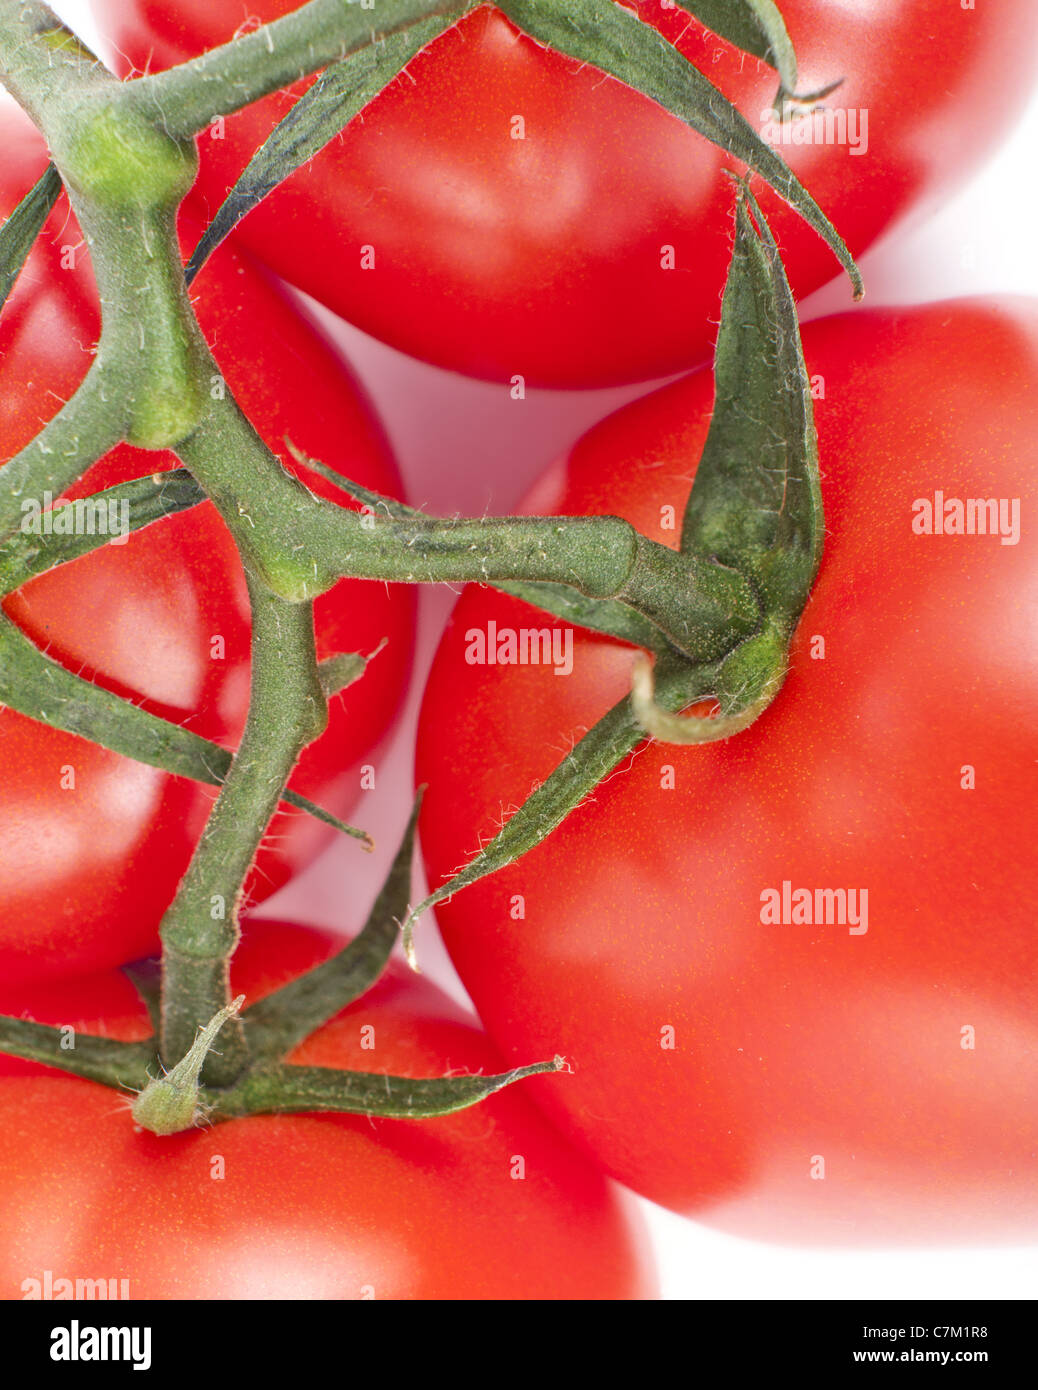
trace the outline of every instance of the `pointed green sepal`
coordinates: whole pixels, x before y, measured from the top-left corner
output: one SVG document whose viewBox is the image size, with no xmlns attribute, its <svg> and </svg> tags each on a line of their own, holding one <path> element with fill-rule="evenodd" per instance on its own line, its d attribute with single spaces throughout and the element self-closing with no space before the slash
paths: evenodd
<svg viewBox="0 0 1038 1390">
<path fill-rule="evenodd" d="M 133 986 L 139 998 L 147 1010 L 152 1025 L 157 1034 L 161 1023 L 161 960 L 157 957 L 149 957 L 123 965 L 122 972 Z"/>
<path fill-rule="evenodd" d="M 0 616 L 0 703 L 42 723 L 79 736 L 148 765 L 213 786 L 222 786 L 230 769 L 234 754 L 221 746 L 152 713 L 74 673 L 41 652 L 10 620 Z M 368 832 L 353 826 L 288 788 L 280 799 L 372 850 L 373 842 Z"/>
<path fill-rule="evenodd" d="M 423 791 L 419 789 L 402 841 L 362 931 L 341 952 L 252 1005 L 242 1016 L 251 1059 L 257 1064 L 277 1060 L 287 1055 L 295 1046 L 366 991 L 378 979 L 387 964 L 409 902 L 415 829 Z"/>
<path fill-rule="evenodd" d="M 703 25 L 731 43 L 772 66 L 778 72 L 783 92 L 795 93 L 798 78 L 795 52 L 782 16 L 774 0 L 682 0 L 682 8 L 699 20 Z"/>
<path fill-rule="evenodd" d="M 681 537 L 681 551 L 713 557 L 747 577 L 760 597 L 763 619 L 760 630 L 735 645 L 718 666 L 713 694 L 719 702 L 718 717 L 681 716 L 660 706 L 654 694 L 654 675 L 646 659 L 636 662 L 631 704 L 641 728 L 659 740 L 681 744 L 712 742 L 736 735 L 758 719 L 780 690 L 787 670 L 789 641 L 813 585 L 822 553 L 824 523 L 810 381 L 804 361 L 796 308 L 773 236 L 745 181 L 739 180 L 735 240 L 715 353 L 715 399 L 710 428 L 686 508 Z"/>
<path fill-rule="evenodd" d="M 366 655 L 358 653 L 338 653 L 318 663 L 318 675 L 321 686 L 326 698 L 339 694 L 363 675 L 369 662 L 382 651 L 386 644 L 384 638 L 373 651 Z"/>
<path fill-rule="evenodd" d="M 736 238 L 724 295 L 714 363 L 715 401 L 710 427 L 685 512 L 681 538 L 682 551 L 713 556 L 747 576 L 761 596 L 765 617 L 792 629 L 808 597 L 821 557 L 824 533 L 817 444 L 809 378 L 803 356 L 796 308 L 776 245 L 767 224 L 745 183 L 740 182 L 736 214 Z"/>
<path fill-rule="evenodd" d="M 263 145 L 256 151 L 194 249 L 185 269 L 186 280 L 190 284 L 215 248 L 243 218 L 289 176 L 315 156 L 326 144 L 339 135 L 349 122 L 391 82 L 414 56 L 455 22 L 465 6 L 459 5 L 456 10 L 422 20 L 369 46 L 328 67 L 272 131 Z"/>
<path fill-rule="evenodd" d="M 509 865 L 547 838 L 552 832 L 647 735 L 634 713 L 629 697 L 618 703 L 579 740 L 559 765 L 505 823 L 499 832 L 455 875 L 439 887 L 409 913 L 404 925 L 404 946 L 409 962 L 415 967 L 414 924 L 428 910 L 474 882 Z M 714 692 L 717 666 L 695 667 L 671 654 L 658 658 L 656 699 L 662 708 L 678 711 Z"/>
<path fill-rule="evenodd" d="M 455 1075 L 439 1078 L 421 1079 L 311 1067 L 280 1066 L 253 1073 L 230 1091 L 221 1094 L 211 1113 L 211 1119 L 266 1113 L 338 1112 L 395 1119 L 435 1118 L 462 1110 L 529 1076 L 566 1070 L 565 1060 L 557 1056 L 550 1061 L 533 1064 L 494 1075 Z"/>
<path fill-rule="evenodd" d="M 62 525 L 65 519 L 63 508 L 42 509 L 37 502 L 23 502 L 22 528 L 8 540 L 0 557 L 0 595 L 12 592 L 33 577 L 88 554 L 104 546 L 125 543 L 129 535 L 167 517 L 198 506 L 207 499 L 188 471 L 177 469 L 133 479 L 67 504 L 74 526 L 67 532 L 53 530 L 56 523 Z"/>
<path fill-rule="evenodd" d="M 72 1075 L 102 1083 L 116 1089 L 139 1090 L 148 1080 L 149 1069 L 157 1060 L 156 1039 L 132 1043 L 82 1033 L 71 1027 L 57 1027 L 22 1018 L 0 1016 L 0 1052 L 53 1067 Z"/>
<path fill-rule="evenodd" d="M 61 193 L 62 181 L 53 164 L 48 165 L 42 176 L 0 227 L 0 309 L 4 305 L 41 229 Z"/>
</svg>

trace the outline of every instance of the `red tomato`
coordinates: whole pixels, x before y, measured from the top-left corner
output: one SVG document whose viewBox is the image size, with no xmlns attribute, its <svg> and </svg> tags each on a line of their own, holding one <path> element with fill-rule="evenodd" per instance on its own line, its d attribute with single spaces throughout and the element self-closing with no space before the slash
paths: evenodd
<svg viewBox="0 0 1038 1390">
<path fill-rule="evenodd" d="M 41 972 L 99 970 L 155 949 L 157 924 L 181 877 L 215 796 L 216 789 L 180 779 L 4 709 L 0 715 L 0 975 L 10 979 Z M 229 534 L 209 503 L 33 580 L 4 602 L 5 611 L 49 654 L 72 669 L 228 747 L 238 743 L 248 703 L 250 620 L 243 572 Z M 199 317 L 230 385 L 266 440 L 290 467 L 283 438 L 381 491 L 400 486 L 386 441 L 359 386 L 337 355 L 262 272 L 229 249 L 195 282 Z M 78 229 L 61 200 L 0 318 L 0 457 L 6 459 L 27 443 L 85 375 L 98 327 L 95 289 Z M 344 816 L 356 801 L 359 761 L 370 756 L 400 696 L 410 661 L 413 598 L 406 589 L 344 581 L 316 603 L 319 654 L 373 650 L 384 636 L 389 644 L 343 698 L 333 700 L 329 730 L 302 756 L 292 787 Z M 329 831 L 298 811 L 284 811 L 276 819 L 248 886 L 251 897 L 264 897 L 326 844 Z M 0 130 L 5 156 L 0 183 L 0 210 L 5 216 L 42 170 L 46 154 L 9 107 Z M 69 495 L 76 496 L 176 464 L 174 457 L 121 446 L 97 464 Z M 333 488 L 307 478 L 314 490 L 343 500 Z"/>
<path fill-rule="evenodd" d="M 257 1116 L 163 1139 L 135 1129 L 120 1099 L 102 1086 L 5 1060 L 0 1076 L 0 1298 L 23 1298 L 46 1279 L 126 1279 L 131 1299 L 258 1299 L 630 1299 L 655 1295 L 641 1231 L 621 1194 L 554 1133 L 516 1086 L 467 1111 L 439 1119 L 404 1121 L 333 1115 Z M 502 1069 L 490 1045 L 465 1014 L 436 988 L 395 964 L 377 986 L 291 1054 L 301 1064 L 421 1076 Z M 262 922 L 250 925 L 232 965 L 233 987 L 254 1000 L 330 954 L 340 944 L 312 930 Z M 147 1034 L 141 1005 L 118 1000 L 121 983 L 82 980 L 78 1002 L 47 998 L 41 1013 L 25 995 L 21 1007 L 43 1021 L 58 1022 L 107 1007 L 103 1026 L 112 1036 L 134 1038 Z"/>
<path fill-rule="evenodd" d="M 281 274 L 365 330 L 416 357 L 478 376 L 559 386 L 595 386 L 655 377 L 697 365 L 707 357 L 729 258 L 732 196 L 725 155 L 640 94 L 527 40 L 499 13 L 484 6 L 429 46 L 342 136 L 247 217 L 239 231 L 245 244 Z M 781 145 L 780 150 L 857 255 L 907 211 L 930 208 L 973 170 L 1012 122 L 1033 77 L 1038 39 L 1038 8 L 1032 0 L 1007 0 L 966 10 L 952 0 L 784 0 L 782 10 L 798 54 L 803 92 L 846 78 L 829 103 L 838 114 L 837 141 Z M 161 69 L 298 7 L 297 0 L 95 0 L 95 10 L 119 68 Z M 660 30 L 759 127 L 777 89 L 776 72 L 709 34 L 683 11 L 651 0 L 631 5 Z M 303 89 L 305 83 L 253 106 L 201 137 L 202 187 L 214 213 L 250 157 Z M 830 250 L 779 198 L 761 199 L 780 243 L 795 291 L 802 296 L 839 273 Z"/>
<path fill-rule="evenodd" d="M 820 576 L 796 634 L 787 683 L 760 721 L 730 741 L 692 748 L 646 743 L 536 850 L 438 909 L 448 949 L 489 1031 L 511 1060 L 558 1050 L 574 1062 L 573 1085 L 530 1087 L 554 1120 L 613 1174 L 654 1200 L 742 1235 L 805 1242 L 1032 1239 L 1038 1222 L 1038 963 L 1033 855 L 1038 677 L 1038 552 L 1028 536 L 1038 472 L 1038 306 L 1014 300 L 957 302 L 836 317 L 808 326 L 803 341 L 815 389 L 828 532 Z M 431 671 L 419 734 L 418 780 L 428 783 L 421 831 L 432 884 L 466 860 L 631 684 L 632 649 L 578 628 L 570 676 L 543 665 L 466 665 L 467 633 L 549 623 L 520 603 L 471 586 L 461 598 Z M 621 514 L 649 536 L 676 545 L 666 508 L 681 516 L 713 404 L 711 374 L 701 371 L 630 405 L 591 430 L 536 492 L 531 510 Z M 992 498 L 1006 503 L 1004 535 L 915 534 L 925 508 Z M 1013 533 L 1014 499 L 1026 534 Z"/>
</svg>

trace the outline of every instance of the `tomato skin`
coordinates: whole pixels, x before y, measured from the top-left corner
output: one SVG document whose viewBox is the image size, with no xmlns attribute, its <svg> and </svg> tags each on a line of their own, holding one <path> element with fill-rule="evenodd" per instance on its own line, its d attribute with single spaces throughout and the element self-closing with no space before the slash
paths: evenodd
<svg viewBox="0 0 1038 1390">
<path fill-rule="evenodd" d="M 0 975 L 14 980 L 44 973 L 96 971 L 155 950 L 158 921 L 172 897 L 215 796 L 215 789 L 171 776 L 5 709 L 0 716 Z M 209 503 L 33 580 L 4 602 L 5 611 L 51 656 L 99 683 L 230 748 L 241 738 L 248 702 L 250 620 L 243 572 L 228 531 Z M 379 491 L 397 492 L 400 484 L 385 438 L 362 392 L 344 364 L 258 267 L 226 248 L 193 290 L 201 322 L 228 382 L 267 442 L 290 467 L 283 437 Z M 63 199 L 56 207 L 0 318 L 0 457 L 7 459 L 29 441 L 85 374 L 97 333 L 96 291 L 78 230 Z M 409 670 L 414 600 L 408 589 L 344 581 L 315 604 L 319 655 L 373 650 L 384 637 L 390 639 L 362 680 L 332 702 L 329 729 L 304 755 L 291 781 L 294 789 L 345 816 L 358 796 L 357 764 L 371 755 L 397 704 Z M 299 812 L 285 810 L 276 817 L 247 888 L 250 898 L 264 898 L 318 852 L 332 832 Z M 47 156 L 25 119 L 9 108 L 0 115 L 5 158 L 0 184 L 0 211 L 4 216 L 41 173 Z M 99 461 L 67 495 L 80 496 L 122 480 L 178 466 L 174 456 L 121 446 Z M 307 480 L 314 491 L 345 501 L 328 483 Z M 213 639 L 223 639 L 223 656 L 213 657 Z M 185 219 L 189 243 L 199 224 Z M 78 244 L 72 269 L 61 266 Z"/>
<path fill-rule="evenodd" d="M 657 377 L 697 365 L 708 357 L 730 251 L 732 190 L 721 170 L 732 161 L 649 100 L 522 37 L 500 13 L 484 6 L 435 42 L 331 145 L 239 224 L 241 240 L 273 268 L 364 330 L 419 358 L 477 376 L 563 387 L 598 386 Z M 1034 0 L 1008 0 L 966 11 L 944 0 L 787 0 L 782 10 L 799 57 L 802 92 L 845 77 L 831 104 L 844 111 L 868 113 L 868 130 L 854 126 L 845 143 L 781 145 L 782 153 L 857 256 L 905 214 L 932 208 L 971 173 L 1010 125 L 1034 77 L 1038 19 Z M 119 69 L 160 69 L 230 39 L 235 31 L 298 8 L 294 0 L 95 0 L 95 11 Z M 758 128 L 778 86 L 774 71 L 712 36 L 683 11 L 640 0 L 634 7 L 681 49 Z M 252 106 L 201 138 L 201 185 L 212 212 L 304 84 Z M 762 196 L 798 297 L 839 273 L 829 248 L 780 199 Z M 364 247 L 375 249 L 375 269 L 361 266 Z M 662 268 L 665 247 L 673 247 L 674 269 Z M 512 138 L 517 115 L 524 120 L 524 139 Z"/>
<path fill-rule="evenodd" d="M 575 1065 L 571 1088 L 531 1087 L 555 1123 L 619 1178 L 653 1200 L 737 1234 L 797 1243 L 1033 1240 L 1038 1214 L 1038 957 L 1034 945 L 1033 832 L 1038 554 L 1027 533 L 1038 469 L 1038 305 L 1007 299 L 855 313 L 808 325 L 803 334 L 808 371 L 825 382 L 816 407 L 828 527 L 820 577 L 797 630 L 786 685 L 762 719 L 730 741 L 693 748 L 645 744 L 544 843 L 511 867 L 462 891 L 436 911 L 450 954 L 490 1034 L 511 1060 L 556 1048 Z M 487 625 L 544 627 L 548 619 L 516 601 L 470 586 L 459 601 L 430 673 L 419 731 L 417 780 L 427 784 L 421 830 L 430 884 L 438 884 L 470 856 L 584 731 L 629 689 L 632 649 L 576 629 L 572 675 L 560 678 L 547 666 L 466 665 L 466 633 Z M 538 486 L 529 510 L 621 514 L 651 537 L 676 545 L 676 531 L 660 530 L 663 506 L 680 518 L 713 406 L 711 374 L 704 370 L 643 398 L 598 424 Z M 913 503 L 938 489 L 949 498 L 1019 498 L 1024 539 L 912 534 Z M 763 890 L 801 887 L 869 890 L 868 929 L 761 922 Z"/>
<path fill-rule="evenodd" d="M 116 1096 L 103 1087 L 42 1068 L 16 1073 L 0 1061 L 0 1298 L 26 1297 L 25 1280 L 64 1277 L 128 1279 L 130 1297 L 139 1299 L 324 1298 L 428 1299 L 649 1298 L 656 1292 L 641 1233 L 623 1196 L 555 1134 L 516 1087 L 469 1111 L 435 1120 L 389 1121 L 338 1115 L 258 1116 L 163 1139 L 135 1129 Z M 499 1070 L 493 1049 L 471 1020 L 436 988 L 395 964 L 374 989 L 291 1054 L 301 1064 L 434 1076 L 448 1071 Z M 255 999 L 331 953 L 341 943 L 310 929 L 258 921 L 248 926 L 232 966 L 233 987 Z M 105 1029 L 114 1036 L 139 1036 L 145 1029 L 140 1004 L 108 1013 Z M 81 982 L 80 1009 L 89 1009 L 96 984 Z M 361 1048 L 362 1028 L 374 1028 L 374 1049 Z M 525 1179 L 511 1177 L 516 1156 L 525 1160 Z M 61 1019 L 48 999 L 39 1018 Z M 114 980 L 98 990 L 111 998 Z"/>
</svg>

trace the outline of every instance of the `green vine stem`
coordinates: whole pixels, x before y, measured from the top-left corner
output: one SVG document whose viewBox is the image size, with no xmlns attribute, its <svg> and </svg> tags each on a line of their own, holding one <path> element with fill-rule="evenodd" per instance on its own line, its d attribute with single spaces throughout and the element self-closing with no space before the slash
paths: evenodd
<svg viewBox="0 0 1038 1390">
<path fill-rule="evenodd" d="M 395 1118 L 424 1118 L 448 1114 L 478 1103 L 495 1092 L 532 1075 L 567 1069 L 561 1057 L 492 1075 L 453 1074 L 437 1078 L 416 1078 L 285 1064 L 284 1059 L 300 1041 L 350 1004 L 382 974 L 397 936 L 409 893 L 415 828 L 421 797 L 419 793 L 394 860 L 362 933 L 329 960 L 267 996 L 240 1015 L 248 1040 L 247 1063 L 227 1086 L 203 1085 L 201 1072 L 218 1057 L 215 1042 L 226 1043 L 226 1029 L 237 1021 L 245 996 L 230 1001 L 198 1028 L 183 1056 L 167 1070 L 156 1052 L 157 1037 L 133 1044 L 80 1033 L 69 1048 L 69 1030 L 28 1020 L 0 1016 L 0 1050 L 136 1095 L 131 1108 L 135 1122 L 159 1136 L 184 1132 L 202 1125 L 255 1114 L 323 1111 Z M 155 962 L 139 962 L 126 969 L 156 1024 L 160 1014 Z"/>
<path fill-rule="evenodd" d="M 750 586 L 738 571 L 700 556 L 679 554 L 642 536 L 627 522 L 615 517 L 525 517 L 443 520 L 421 516 L 361 515 L 316 497 L 281 467 L 233 400 L 211 401 L 199 427 L 177 451 L 219 509 L 247 561 L 277 593 L 295 601 L 316 596 L 343 575 L 393 582 L 531 581 L 567 585 L 590 598 L 622 601 L 648 617 L 680 651 L 697 660 L 718 656 L 760 625 L 759 605 Z"/>
<path fill-rule="evenodd" d="M 21 0 L 0 7 L 0 80 L 41 129 L 46 129 L 45 122 L 89 91 L 93 91 L 113 80 L 103 65 L 63 23 L 49 6 L 37 0 Z"/>
<path fill-rule="evenodd" d="M 191 1047 L 197 1029 L 229 1003 L 228 963 L 239 936 L 237 921 L 242 885 L 299 753 L 327 726 L 327 707 L 316 660 L 312 605 L 289 605 L 249 578 L 252 619 L 252 685 L 248 718 L 242 741 L 189 866 L 160 928 L 163 950 L 161 1054 L 166 1059 L 181 1059 Z M 241 1021 L 232 1018 L 223 1030 L 220 1055 L 210 1054 L 205 1077 L 210 1084 L 227 1084 L 242 1072 L 247 1055 Z"/>
<path fill-rule="evenodd" d="M 625 603 L 613 599 L 590 598 L 565 585 L 540 582 L 499 581 L 492 582 L 492 587 L 574 624 L 602 632 L 634 645 L 659 653 L 670 649 L 670 644 L 660 629 L 644 615 Z M 419 510 L 345 478 L 335 470 L 299 450 L 289 441 L 285 441 L 296 460 L 369 508 L 371 512 L 400 520 L 424 518 Z"/>
<path fill-rule="evenodd" d="M 0 537 L 15 531 L 22 497 L 62 491 L 113 445 L 124 439 L 147 448 L 170 448 L 195 426 L 205 394 L 201 366 L 207 351 L 188 299 L 175 234 L 176 210 L 198 171 L 194 143 L 174 140 L 113 97 L 120 85 L 63 27 L 47 6 L 29 1 L 0 9 L 0 78 L 42 129 L 90 251 L 102 309 L 102 326 L 94 364 L 81 386 L 41 433 L 6 466 L 0 508 Z"/>
<path fill-rule="evenodd" d="M 202 132 L 218 115 L 229 114 L 324 67 L 433 16 L 456 20 L 484 0 L 375 0 L 367 7 L 355 0 L 311 0 L 296 11 L 165 72 L 140 78 L 127 85 L 134 109 L 148 121 L 160 124 L 176 139 Z"/>
</svg>

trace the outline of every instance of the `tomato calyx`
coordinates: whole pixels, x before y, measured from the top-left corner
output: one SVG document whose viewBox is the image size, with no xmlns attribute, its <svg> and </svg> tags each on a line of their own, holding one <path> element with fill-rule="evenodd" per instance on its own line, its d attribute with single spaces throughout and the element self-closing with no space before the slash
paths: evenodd
<svg viewBox="0 0 1038 1390">
<path fill-rule="evenodd" d="M 411 911 L 404 925 L 404 949 L 415 964 L 414 924 L 425 911 L 485 876 L 507 866 L 545 839 L 586 796 L 649 736 L 678 743 L 708 742 L 738 734 L 762 715 L 779 690 L 786 672 L 788 645 L 813 583 L 821 557 L 824 529 L 810 384 L 803 358 L 796 309 L 774 238 L 745 180 L 737 180 L 736 232 L 715 354 L 715 403 L 710 428 L 686 507 L 676 561 L 692 556 L 738 573 L 756 597 L 758 620 L 749 635 L 732 627 L 728 645 L 707 660 L 691 661 L 673 645 L 656 649 L 653 667 L 643 652 L 634 659 L 631 695 L 614 706 L 581 740 L 474 857 Z M 680 712 L 711 697 L 720 704 L 717 718 L 681 716 Z"/>
<path fill-rule="evenodd" d="M 167 1068 L 160 1056 L 158 1035 L 133 1043 L 77 1033 L 74 1047 L 68 1047 L 68 1031 L 26 1019 L 0 1017 L 0 1050 L 135 1095 L 130 1107 L 135 1124 L 158 1135 L 170 1135 L 211 1123 L 264 1113 L 339 1112 L 398 1118 L 434 1117 L 463 1109 L 528 1076 L 567 1069 L 561 1056 L 497 1074 L 415 1078 L 297 1065 L 284 1061 L 297 1045 L 375 985 L 388 964 L 408 899 L 419 794 L 394 862 L 362 932 L 337 954 L 243 1010 L 245 996 L 236 997 L 201 1028 L 182 1057 Z M 221 1045 L 221 1029 L 239 1021 L 246 1041 L 246 1061 L 227 1085 L 206 1084 L 204 1067 Z M 145 1003 L 155 1026 L 160 1022 L 157 961 L 128 966 L 126 972 Z"/>
<path fill-rule="evenodd" d="M 820 563 L 824 531 L 816 439 L 810 391 L 795 308 L 772 234 L 746 183 L 740 181 L 736 215 L 736 235 L 715 354 L 715 403 L 709 432 L 686 508 L 680 543 L 682 553 L 705 552 L 745 574 L 759 598 L 763 620 L 759 631 L 733 646 L 717 667 L 711 692 L 721 706 L 718 718 L 680 717 L 655 703 L 653 673 L 646 659 L 635 660 L 631 705 L 642 728 L 656 739 L 682 744 L 717 741 L 742 731 L 764 712 L 783 684 L 790 637 L 809 594 Z"/>
<path fill-rule="evenodd" d="M 595 67 L 642 93 L 765 179 L 826 242 L 850 278 L 855 300 L 864 293 L 860 275 L 848 248 L 818 204 L 785 163 L 720 90 L 636 12 L 609 0 L 502 0 L 497 7 L 517 29 L 539 43 Z M 396 18 L 396 27 L 382 32 L 377 48 L 359 46 L 344 24 L 340 61 L 329 66 L 292 107 L 250 159 L 197 244 L 187 266 L 188 284 L 223 238 L 271 192 L 314 157 L 399 75 L 413 57 L 476 7 L 476 0 L 436 0 L 430 4 L 415 3 Z M 783 19 L 774 0 L 701 0 L 685 6 L 700 22 L 731 43 L 775 68 L 780 79 L 774 105 L 782 121 L 797 107 L 812 106 L 839 87 L 841 78 L 810 94 L 797 95 L 797 59 Z M 195 60 L 140 81 L 146 101 L 173 91 L 189 101 L 194 97 L 192 77 L 202 60 Z M 219 65 L 221 51 L 234 61 L 233 44 L 204 56 L 211 70 Z M 255 74 L 237 70 L 227 78 L 237 88 Z M 317 11 L 313 2 L 293 17 L 302 25 L 306 10 Z"/>
</svg>

